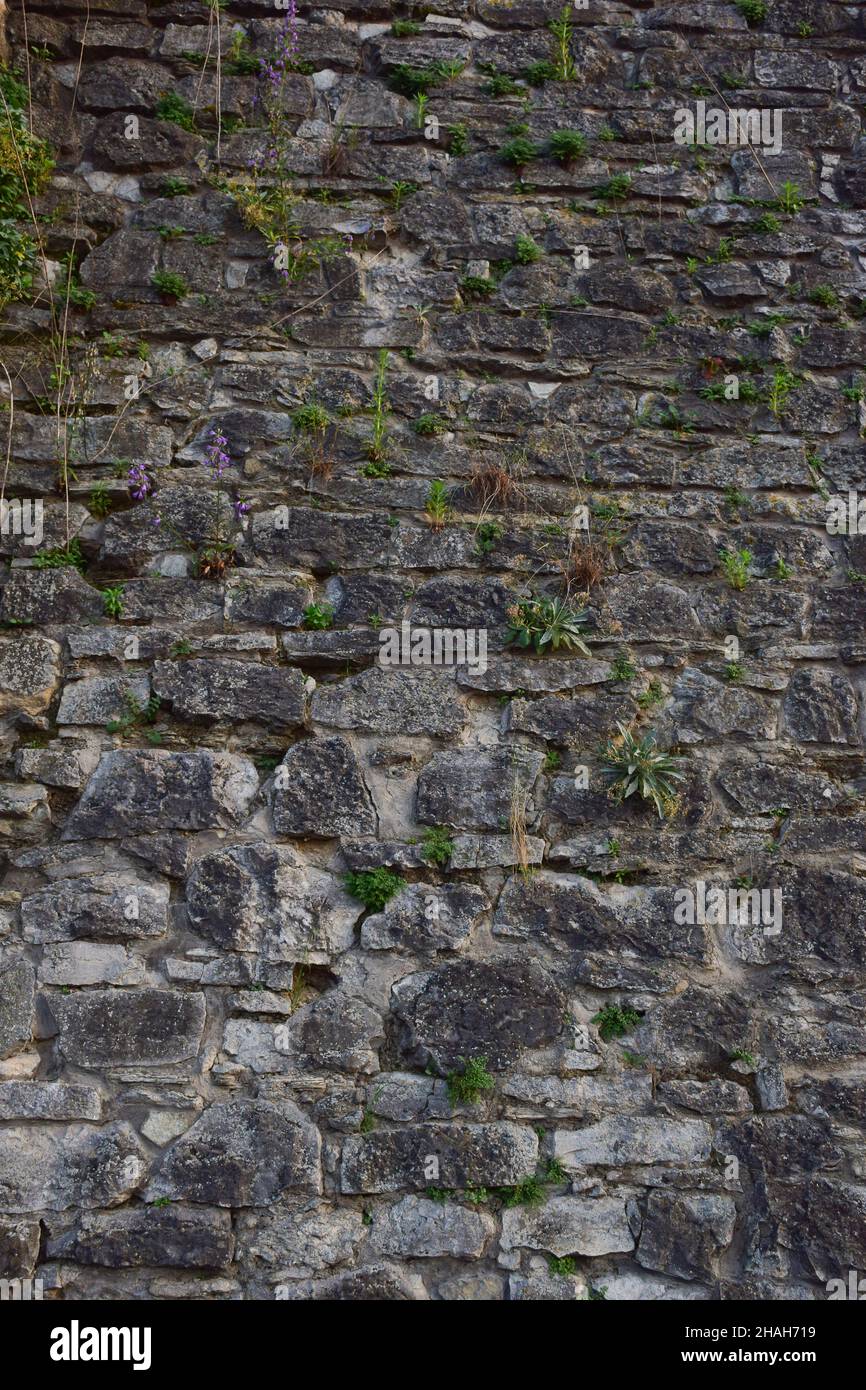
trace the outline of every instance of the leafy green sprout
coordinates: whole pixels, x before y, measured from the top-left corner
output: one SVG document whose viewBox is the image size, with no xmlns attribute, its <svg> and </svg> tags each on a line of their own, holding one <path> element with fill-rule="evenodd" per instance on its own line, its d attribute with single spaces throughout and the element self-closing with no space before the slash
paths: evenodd
<svg viewBox="0 0 866 1390">
<path fill-rule="evenodd" d="M 503 536 L 503 528 L 500 523 L 493 521 L 479 523 L 475 535 L 475 548 L 477 555 L 486 556 L 495 550 L 497 544 Z"/>
<path fill-rule="evenodd" d="M 540 151 L 538 146 L 524 136 L 516 136 L 505 144 L 500 150 L 500 158 L 506 163 L 520 169 L 539 157 Z"/>
<path fill-rule="evenodd" d="M 312 630 L 323 630 L 331 627 L 334 619 L 334 611 L 332 606 L 328 604 L 320 605 L 316 603 L 311 603 L 305 609 L 303 615 L 303 623 L 305 628 Z"/>
<path fill-rule="evenodd" d="M 451 514 L 451 510 L 448 498 L 448 491 L 444 483 L 437 478 L 430 483 L 425 504 L 425 509 L 432 528 L 436 530 L 442 529 Z"/>
<path fill-rule="evenodd" d="M 350 895 L 362 902 L 370 911 L 381 912 L 389 900 L 404 888 L 404 881 L 401 876 L 383 867 L 372 870 L 354 871 L 346 875 L 345 886 Z"/>
<path fill-rule="evenodd" d="M 117 618 L 123 617 L 123 602 L 124 584 L 113 586 L 108 586 L 102 590 L 104 612 L 108 617 Z"/>
<path fill-rule="evenodd" d="M 180 300 L 189 295 L 189 287 L 183 276 L 178 273 L 160 270 L 154 273 L 151 278 L 151 284 L 165 299 Z"/>
<path fill-rule="evenodd" d="M 725 575 L 731 587 L 737 591 L 743 591 L 749 583 L 752 576 L 752 566 L 754 558 L 752 551 L 746 547 L 736 549 L 722 548 L 719 553 L 719 558 Z"/>
<path fill-rule="evenodd" d="M 683 780 L 685 774 L 678 769 L 679 758 L 657 748 L 655 737 L 650 734 L 638 740 L 626 726 L 618 722 L 618 735 L 611 737 L 601 752 L 605 778 L 609 785 L 609 793 L 616 801 L 623 801 L 635 795 L 654 804 L 660 819 L 670 815 L 676 807 L 678 798 L 674 783 Z"/>
<path fill-rule="evenodd" d="M 624 1035 L 640 1021 L 641 1015 L 633 1009 L 612 1004 L 604 1006 L 590 1021 L 598 1025 L 599 1036 L 606 1042 Z"/>
<path fill-rule="evenodd" d="M 587 139 L 580 131 L 565 129 L 556 132 L 551 136 L 549 144 L 550 153 L 554 159 L 563 164 L 568 164 L 584 155 L 587 147 Z"/>
<path fill-rule="evenodd" d="M 441 827 L 428 827 L 424 833 L 421 850 L 421 857 L 428 863 L 434 864 L 441 868 L 448 864 L 454 849 L 454 843 L 447 830 Z"/>
<path fill-rule="evenodd" d="M 495 1084 L 494 1079 L 488 1070 L 486 1057 L 465 1058 L 461 1057 L 462 1071 L 452 1071 L 447 1078 L 447 1086 L 449 1098 L 452 1104 L 476 1104 L 484 1093 L 493 1089 Z"/>
<path fill-rule="evenodd" d="M 519 234 L 515 241 L 514 261 L 518 264 L 525 265 L 534 263 L 543 255 L 542 251 L 532 237 L 526 234 Z"/>
</svg>

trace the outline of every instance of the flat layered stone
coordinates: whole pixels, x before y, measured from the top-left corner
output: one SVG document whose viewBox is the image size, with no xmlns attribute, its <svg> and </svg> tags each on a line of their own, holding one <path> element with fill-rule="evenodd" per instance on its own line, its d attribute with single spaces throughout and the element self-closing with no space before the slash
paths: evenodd
<svg viewBox="0 0 866 1390">
<path fill-rule="evenodd" d="M 343 1146 L 340 1174 L 341 1189 L 345 1194 L 388 1192 L 402 1189 L 419 1190 L 431 1185 L 446 1188 L 464 1188 L 468 1186 L 498 1186 L 515 1184 L 534 1172 L 538 1154 L 538 1138 L 534 1131 L 506 1122 L 476 1125 L 464 1124 L 411 1126 L 399 1130 L 381 1131 L 350 1137 Z"/>
<path fill-rule="evenodd" d="M 49 1238 L 46 1249 L 47 1258 L 112 1269 L 126 1269 L 151 1266 L 183 1269 L 218 1268 L 231 1263 L 234 1245 L 230 1213 L 174 1203 L 166 1207 L 139 1206 L 103 1213 L 86 1213 L 68 1232 Z"/>
<path fill-rule="evenodd" d="M 503 1211 L 501 1246 L 506 1251 L 523 1248 L 541 1250 L 558 1257 L 571 1255 L 594 1256 L 632 1251 L 635 1245 L 623 1199 L 609 1198 L 586 1199 L 568 1196 L 550 1198 L 541 1209 L 527 1208 L 511 1208 Z"/>
<path fill-rule="evenodd" d="M 114 838 L 139 831 L 144 823 L 154 828 L 192 831 L 215 827 L 231 827 L 244 819 L 259 788 L 259 780 L 252 762 L 235 754 L 202 750 L 186 754 L 159 750 L 119 750 L 104 754 L 67 823 L 63 838 Z"/>
<path fill-rule="evenodd" d="M 106 989 L 50 997 L 50 1008 L 57 1024 L 59 1049 L 69 1064 L 90 1070 L 128 1065 L 176 1063 L 196 1056 L 201 1040 L 205 1018 L 205 995 L 161 989 Z"/>
<path fill-rule="evenodd" d="M 268 1205 L 288 1190 L 316 1194 L 321 1191 L 320 1139 L 317 1131 L 294 1105 L 287 1102 L 279 1105 L 264 1101 L 238 1100 L 212 1106 L 170 1147 L 148 1191 L 148 1200 L 163 1198 L 228 1207 Z"/>
</svg>

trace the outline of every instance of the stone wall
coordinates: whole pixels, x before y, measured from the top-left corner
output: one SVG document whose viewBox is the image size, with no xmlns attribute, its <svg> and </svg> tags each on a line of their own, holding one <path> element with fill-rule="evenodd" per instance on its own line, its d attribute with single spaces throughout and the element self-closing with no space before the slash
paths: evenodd
<svg viewBox="0 0 866 1390">
<path fill-rule="evenodd" d="M 856 529 L 829 525 L 836 499 L 863 488 L 866 25 L 862 6 L 795 0 L 726 4 L 452 0 L 415 10 L 342 0 L 294 14 L 261 0 L 212 9 L 197 0 L 10 0 L 7 35 L 56 169 L 36 198 L 32 288 L 3 314 L 4 420 L 12 443 L 5 498 L 45 507 L 39 544 L 12 505 L 4 515 L 0 653 L 4 878 L 0 930 L 0 1261 L 9 1277 L 37 1275 L 53 1298 L 529 1299 L 812 1299 L 866 1264 L 863 732 L 866 548 Z M 486 661 L 385 666 L 381 642 L 402 624 L 487 638 Z M 681 780 L 654 801 L 610 794 L 623 731 L 668 755 Z M 714 909 L 711 889 L 765 891 L 773 919 Z M 512 629 L 536 616 L 576 643 L 519 646 Z M 729 108 L 765 112 L 762 146 L 739 142 Z"/>
</svg>

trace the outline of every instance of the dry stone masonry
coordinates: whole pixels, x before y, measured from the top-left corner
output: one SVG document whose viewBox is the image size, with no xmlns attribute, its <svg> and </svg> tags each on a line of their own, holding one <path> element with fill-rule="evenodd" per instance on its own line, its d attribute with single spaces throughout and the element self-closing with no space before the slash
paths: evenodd
<svg viewBox="0 0 866 1390">
<path fill-rule="evenodd" d="M 45 1298 L 183 1300 L 813 1300 L 866 1274 L 866 361 L 866 8 L 833 0 L 453 0 L 401 5 L 359 0 L 7 0 L 0 91 L 0 552 L 0 834 L 0 1279 L 41 1279 Z"/>
</svg>

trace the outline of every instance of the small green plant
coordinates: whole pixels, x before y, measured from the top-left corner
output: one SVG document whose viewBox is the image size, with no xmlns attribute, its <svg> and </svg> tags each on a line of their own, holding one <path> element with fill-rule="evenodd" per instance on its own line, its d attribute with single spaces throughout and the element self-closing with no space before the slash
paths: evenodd
<svg viewBox="0 0 866 1390">
<path fill-rule="evenodd" d="M 505 1208 L 510 1209 L 520 1206 L 533 1206 L 540 1205 L 544 1202 L 546 1194 L 543 1186 L 539 1178 L 533 1175 L 525 1178 L 513 1186 L 499 1189 L 498 1194 Z"/>
<path fill-rule="evenodd" d="M 725 506 L 728 511 L 732 513 L 737 514 L 748 505 L 748 496 L 733 484 L 725 490 L 724 499 Z"/>
<path fill-rule="evenodd" d="M 327 604 L 320 605 L 316 603 L 311 603 L 304 609 L 303 620 L 304 627 L 311 630 L 323 630 L 331 627 L 334 619 L 334 611 L 331 605 Z"/>
<path fill-rule="evenodd" d="M 449 423 L 436 413 L 424 413 L 414 421 L 412 427 L 415 433 L 423 437 L 435 437 L 447 431 Z"/>
<path fill-rule="evenodd" d="M 781 581 L 785 581 L 791 577 L 794 571 L 792 567 L 788 565 L 783 556 L 778 556 L 774 563 L 772 572 L 774 578 Z"/>
<path fill-rule="evenodd" d="M 775 369 L 766 393 L 766 399 L 768 407 L 776 419 L 780 419 L 786 408 L 791 394 L 799 384 L 797 377 L 784 365 L 780 365 Z"/>
<path fill-rule="evenodd" d="M 551 1276 L 573 1276 L 576 1272 L 576 1263 L 574 1257 L 570 1256 L 562 1257 L 548 1256 L 548 1268 Z"/>
<path fill-rule="evenodd" d="M 422 25 L 415 21 L 399 19 L 392 21 L 391 32 L 394 37 L 407 37 L 416 35 L 422 32 Z"/>
<path fill-rule="evenodd" d="M 539 157 L 540 151 L 538 146 L 524 136 L 520 135 L 513 138 L 500 148 L 500 158 L 506 163 L 518 169 L 522 169 L 532 161 Z"/>
<path fill-rule="evenodd" d="M 542 769 L 544 772 L 551 773 L 557 771 L 561 765 L 562 761 L 562 756 L 556 749 L 548 749 L 545 754 Z"/>
<path fill-rule="evenodd" d="M 168 271 L 156 271 L 151 278 L 151 284 L 165 300 L 172 301 L 182 300 L 189 292 L 189 288 L 183 276 L 177 273 Z"/>
<path fill-rule="evenodd" d="M 480 297 L 485 298 L 494 293 L 497 287 L 494 280 L 484 276 L 466 275 L 461 277 L 460 284 L 461 294 L 471 297 Z"/>
<path fill-rule="evenodd" d="M 576 66 L 571 48 L 573 32 L 572 10 L 567 3 L 562 9 L 558 18 L 547 23 L 554 40 L 551 55 L 551 63 L 554 81 L 572 81 L 576 75 Z"/>
<path fill-rule="evenodd" d="M 520 234 L 515 241 L 514 259 L 516 263 L 524 265 L 536 262 L 543 254 L 541 249 L 530 235 Z"/>
<path fill-rule="evenodd" d="M 729 682 L 735 684 L 740 682 L 744 678 L 745 672 L 745 668 L 743 664 L 738 662 L 728 662 L 725 668 L 725 679 Z"/>
<path fill-rule="evenodd" d="M 311 435 L 323 432 L 331 422 L 328 412 L 321 406 L 314 402 L 303 404 L 292 413 L 292 422 L 295 429 L 300 433 Z"/>
<path fill-rule="evenodd" d="M 189 641 L 185 639 L 178 639 L 172 646 L 169 653 L 170 657 L 175 658 L 180 658 L 190 655 L 192 651 L 192 647 Z"/>
<path fill-rule="evenodd" d="M 463 123 L 456 123 L 448 128 L 448 153 L 453 157 L 465 156 L 469 149 L 469 136 L 468 127 Z"/>
<path fill-rule="evenodd" d="M 773 201 L 773 205 L 781 211 L 789 215 L 794 215 L 802 209 L 807 200 L 795 183 L 790 180 L 785 180 L 782 185 L 778 197 Z"/>
<path fill-rule="evenodd" d="M 66 547 L 56 547 L 40 551 L 34 556 L 34 566 L 39 569 L 51 569 L 71 567 L 77 569 L 80 573 L 84 573 L 87 562 L 81 550 L 80 542 L 74 537 Z"/>
<path fill-rule="evenodd" d="M 738 591 L 743 591 L 751 580 L 751 569 L 754 557 L 751 551 L 747 547 L 737 549 L 724 548 L 718 553 L 724 573 L 731 587 Z"/>
<path fill-rule="evenodd" d="M 732 1061 L 743 1061 L 748 1066 L 753 1068 L 756 1064 L 756 1060 L 753 1054 L 745 1046 L 741 1045 L 733 1049 L 729 1054 Z"/>
<path fill-rule="evenodd" d="M 603 1041 L 607 1042 L 615 1038 L 623 1036 L 640 1021 L 641 1015 L 633 1009 L 612 1004 L 604 1006 L 590 1021 L 598 1025 L 599 1034 Z"/>
<path fill-rule="evenodd" d="M 611 664 L 611 680 L 618 683 L 624 683 L 630 681 L 636 677 L 638 673 L 637 667 L 633 664 L 628 653 L 619 650 Z"/>
<path fill-rule="evenodd" d="M 387 430 L 386 417 L 388 409 L 388 402 L 386 394 L 386 381 L 390 355 L 388 350 L 383 348 L 378 354 L 376 375 L 373 387 L 373 423 L 371 437 L 367 445 L 367 456 L 371 464 L 384 464 L 387 452 Z"/>
<path fill-rule="evenodd" d="M 479 555 L 484 556 L 494 551 L 503 534 L 503 529 L 500 523 L 493 521 L 480 523 L 475 534 L 475 550 Z"/>
<path fill-rule="evenodd" d="M 679 759 L 657 748 L 654 736 L 650 734 L 639 740 L 622 723 L 618 723 L 619 734 L 609 739 L 601 753 L 605 777 L 609 785 L 609 793 L 616 801 L 623 801 L 636 794 L 643 800 L 652 800 L 661 820 L 676 810 L 678 799 L 674 783 L 683 780 L 684 775 L 677 767 Z"/>
<path fill-rule="evenodd" d="M 636 702 L 641 709 L 645 711 L 651 709 L 657 704 L 663 701 L 665 697 L 665 690 L 658 678 L 653 678 L 644 692 L 638 696 Z"/>
<path fill-rule="evenodd" d="M 393 183 L 389 191 L 389 197 L 395 212 L 398 212 L 407 198 L 417 191 L 417 186 L 410 181 L 398 180 Z M 423 128 L 423 110 L 420 124 Z"/>
<path fill-rule="evenodd" d="M 630 195 L 632 181 L 630 173 L 621 173 L 612 176 L 607 182 L 596 187 L 593 191 L 594 195 L 604 202 L 611 201 L 620 201 L 625 199 Z"/>
<path fill-rule="evenodd" d="M 575 650 L 586 656 L 591 654 L 582 636 L 586 621 L 584 610 L 575 608 L 566 600 L 532 596 L 516 603 L 506 610 L 509 625 L 506 635 L 506 645 L 515 644 L 524 648 L 532 647 L 538 653 L 563 647 L 567 650 Z"/>
<path fill-rule="evenodd" d="M 189 183 L 184 179 L 180 177 L 172 175 L 168 175 L 162 181 L 160 188 L 161 196 L 171 198 L 187 195 L 191 191 Z"/>
<path fill-rule="evenodd" d="M 188 131 L 195 131 L 195 115 L 193 110 L 179 94 L 172 92 L 163 92 L 155 108 L 155 114 L 158 119 L 175 124 Z"/>
<path fill-rule="evenodd" d="M 810 302 L 826 308 L 838 308 L 841 302 L 838 295 L 831 285 L 821 284 L 813 287 L 808 293 L 807 297 Z"/>
<path fill-rule="evenodd" d="M 99 481 L 92 488 L 87 501 L 88 508 L 93 515 L 101 519 L 108 515 L 111 509 L 111 499 L 105 482 Z"/>
<path fill-rule="evenodd" d="M 484 85 L 483 90 L 485 94 L 495 98 L 502 96 L 514 95 L 520 92 L 520 86 L 511 76 L 497 71 L 492 71 Z"/>
<path fill-rule="evenodd" d="M 368 909 L 374 912 L 380 912 L 389 900 L 399 893 L 404 886 L 404 881 L 401 876 L 383 867 L 372 870 L 354 871 L 346 875 L 345 886 L 349 894 L 365 904 Z"/>
<path fill-rule="evenodd" d="M 109 586 L 102 590 L 104 611 L 107 616 L 114 618 L 122 618 L 123 610 L 123 600 L 124 584 Z"/>
<path fill-rule="evenodd" d="M 444 483 L 440 479 L 431 481 L 425 504 L 425 509 L 432 528 L 436 530 L 441 530 L 451 515 L 451 510 L 448 498 L 448 491 Z"/>
<path fill-rule="evenodd" d="M 569 129 L 565 129 L 556 132 L 551 136 L 549 147 L 551 156 L 559 162 L 566 165 L 583 156 L 586 152 L 587 142 L 585 135 L 578 131 Z"/>
<path fill-rule="evenodd" d="M 734 0 L 736 6 L 745 19 L 749 27 L 758 27 L 766 20 L 769 10 L 766 0 Z"/>
<path fill-rule="evenodd" d="M 487 1069 L 487 1057 L 467 1058 L 460 1057 L 463 1068 L 461 1072 L 451 1072 L 446 1079 L 449 1098 L 452 1104 L 476 1104 L 484 1092 L 492 1090 L 494 1086 L 494 1078 Z"/>
<path fill-rule="evenodd" d="M 232 75 L 242 76 L 249 75 L 257 75 L 260 70 L 260 60 L 252 53 L 247 35 L 238 29 L 235 33 L 225 59 L 226 71 Z"/>
<path fill-rule="evenodd" d="M 129 689 L 123 692 L 123 711 L 118 718 L 109 721 L 106 726 L 107 732 L 125 735 L 134 729 L 144 726 L 152 726 L 156 721 L 160 708 L 160 698 L 152 693 L 143 706 Z M 149 741 L 156 743 L 161 741 L 161 736 L 152 732 L 147 735 Z"/>
<path fill-rule="evenodd" d="M 425 830 L 422 843 L 421 856 L 425 861 L 441 868 L 448 864 L 454 849 L 454 844 L 447 830 L 441 827 L 431 827 Z"/>
</svg>

